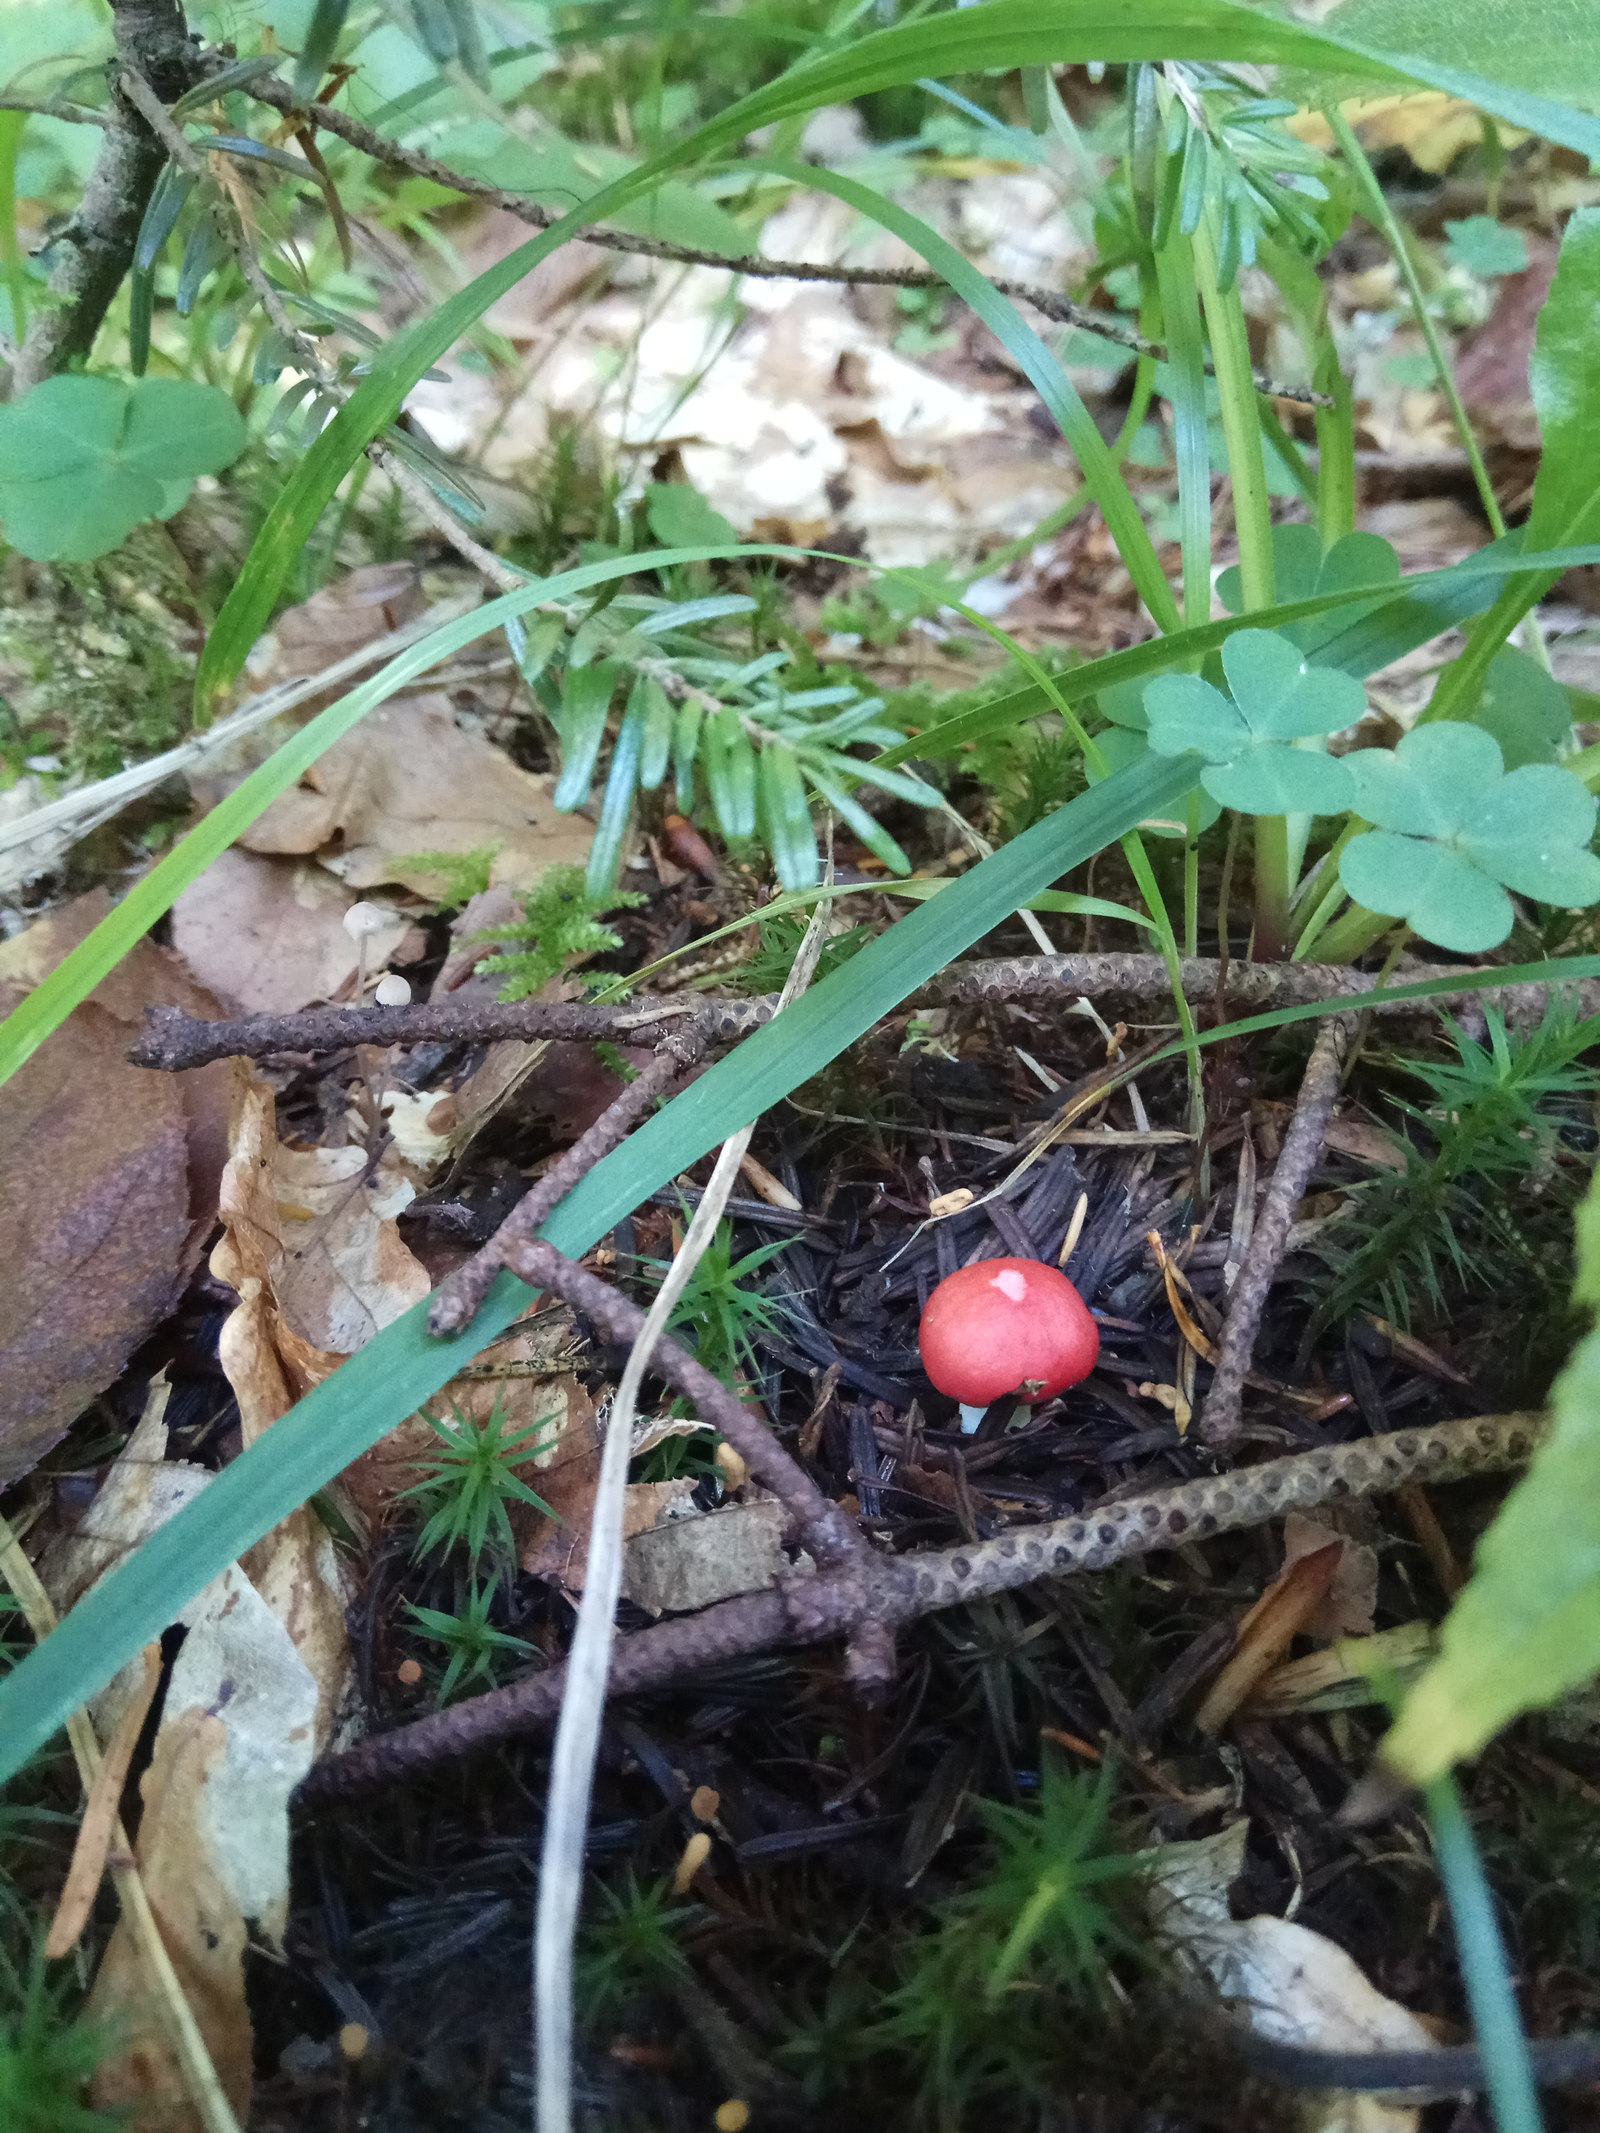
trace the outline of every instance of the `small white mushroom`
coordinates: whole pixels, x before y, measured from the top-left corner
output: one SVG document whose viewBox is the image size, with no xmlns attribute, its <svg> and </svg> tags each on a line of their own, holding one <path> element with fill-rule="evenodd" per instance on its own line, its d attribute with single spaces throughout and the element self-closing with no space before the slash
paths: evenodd
<svg viewBox="0 0 1600 2133">
<path fill-rule="evenodd" d="M 366 991 L 369 949 L 372 938 L 383 932 L 393 921 L 394 914 L 379 905 L 369 901 L 358 901 L 347 909 L 342 922 L 346 933 L 356 944 L 358 958 L 355 988 L 352 1005 L 360 1008 Z"/>
<path fill-rule="evenodd" d="M 412 996 L 410 985 L 404 977 L 392 972 L 382 977 L 375 988 L 374 999 L 377 1005 L 384 1007 L 402 1007 L 410 1004 Z"/>
</svg>

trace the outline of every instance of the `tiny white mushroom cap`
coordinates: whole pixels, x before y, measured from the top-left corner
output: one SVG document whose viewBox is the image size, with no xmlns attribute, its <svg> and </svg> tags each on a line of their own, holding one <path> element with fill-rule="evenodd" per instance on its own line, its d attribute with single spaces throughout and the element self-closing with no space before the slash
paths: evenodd
<svg viewBox="0 0 1600 2133">
<path fill-rule="evenodd" d="M 342 924 L 348 936 L 357 941 L 380 933 L 391 924 L 393 915 L 381 906 L 369 901 L 358 901 L 345 912 Z"/>
<path fill-rule="evenodd" d="M 394 973 L 388 973 L 375 986 L 374 999 L 377 1005 L 384 1007 L 401 1007 L 410 1004 L 412 996 L 410 985 L 404 977 Z"/>
</svg>

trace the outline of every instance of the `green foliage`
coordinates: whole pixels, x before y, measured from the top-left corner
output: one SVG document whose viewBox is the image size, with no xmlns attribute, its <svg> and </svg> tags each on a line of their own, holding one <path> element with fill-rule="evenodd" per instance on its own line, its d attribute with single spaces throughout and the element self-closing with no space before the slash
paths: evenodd
<svg viewBox="0 0 1600 2133">
<path fill-rule="evenodd" d="M 636 794 L 660 787 L 671 769 L 677 806 L 689 812 L 703 796 L 725 838 L 739 846 L 759 838 L 772 853 L 779 881 L 785 889 L 812 888 L 821 876 L 809 794 L 825 801 L 870 851 L 899 874 L 911 866 L 895 839 L 851 794 L 861 781 L 920 806 L 937 806 L 941 796 L 917 776 L 845 753 L 856 745 L 883 749 L 902 737 L 883 717 L 883 700 L 851 682 L 789 690 L 781 677 L 796 655 L 780 648 L 742 659 L 706 643 L 697 631 L 704 623 L 755 606 L 738 594 L 673 603 L 627 594 L 582 625 L 560 682 L 555 717 L 563 765 L 554 796 L 558 809 L 574 809 L 588 802 L 606 740 L 616 694 L 633 677 L 611 748 L 587 882 L 598 897 L 615 881 Z M 677 683 L 669 694 L 657 672 L 670 659 Z M 603 647 L 607 656 L 577 665 L 575 652 Z"/>
<path fill-rule="evenodd" d="M 392 862 L 397 875 L 423 873 L 438 877 L 438 891 L 433 907 L 436 912 L 457 910 L 488 890 L 494 861 L 501 847 L 495 843 L 460 852 L 428 851 L 407 855 Z"/>
<path fill-rule="evenodd" d="M 937 1930 L 905 1943 L 901 1981 L 890 1993 L 876 2033 L 882 2044 L 907 2052 L 922 2069 L 922 2102 L 943 2125 L 961 2125 L 966 2108 L 984 2091 L 1032 2085 L 1054 2057 L 1047 2040 L 1077 2011 L 1097 2010 L 1109 1994 L 1109 1958 L 1134 1946 L 1103 1891 L 1142 1870 L 1136 1857 L 1105 1849 L 1114 1776 L 1109 1764 L 1097 1776 L 1069 1775 L 1046 1763 L 1035 1808 L 980 1805 L 991 1851 L 986 1870 L 936 1911 Z"/>
<path fill-rule="evenodd" d="M 1166 110 L 1164 182 L 1151 236 L 1158 249 L 1168 242 L 1173 230 L 1192 237 L 1209 213 L 1220 228 L 1218 282 L 1224 292 L 1232 289 L 1240 265 L 1255 265 L 1262 242 L 1272 235 L 1313 256 L 1319 256 L 1343 224 L 1328 229 L 1316 212 L 1328 204 L 1335 168 L 1323 155 L 1284 131 L 1280 121 L 1295 114 L 1295 103 L 1243 93 L 1237 83 L 1212 68 L 1167 69 L 1167 83 L 1175 86 Z"/>
<path fill-rule="evenodd" d="M 1498 652 L 1489 667 L 1480 700 L 1471 722 L 1490 734 L 1499 746 L 1506 769 L 1510 772 L 1530 763 L 1554 763 L 1569 740 L 1573 721 L 1572 694 L 1528 653 L 1510 645 Z"/>
<path fill-rule="evenodd" d="M 474 1569 L 487 1548 L 499 1559 L 513 1560 L 516 1548 L 507 1507 L 512 1500 L 530 1505 L 551 1517 L 558 1515 L 521 1477 L 518 1468 L 551 1443 L 560 1423 L 549 1417 L 507 1434 L 504 1407 L 497 1402 L 488 1418 L 481 1423 L 457 1409 L 454 1421 L 442 1421 L 423 1409 L 423 1415 L 443 1448 L 418 1465 L 426 1471 L 423 1479 L 400 1492 L 400 1500 L 415 1499 L 426 1518 L 413 1549 L 417 1556 L 463 1546 Z"/>
<path fill-rule="evenodd" d="M 1518 1714 L 1541 1708 L 1592 1678 L 1600 1666 L 1600 1332 L 1591 1330 L 1580 1342 L 1552 1390 L 1552 1430 L 1478 1546 L 1472 1576 L 1443 1624 L 1439 1654 L 1409 1693 L 1383 1750 L 1390 1765 L 1413 1783 L 1427 1783 L 1479 1749 Z M 1577 1217 L 1577 1300 L 1592 1313 L 1600 1313 L 1600 1176 L 1598 1171 Z"/>
<path fill-rule="evenodd" d="M 1518 1200 L 1518 1186 L 1538 1184 L 1543 1202 L 1553 1197 L 1563 1123 L 1600 1088 L 1600 1071 L 1580 1063 L 1600 1039 L 1600 1019 L 1577 1020 L 1559 1004 L 1529 1033 L 1513 1036 L 1496 1010 L 1486 1011 L 1486 1040 L 1480 1043 L 1446 1018 L 1455 1057 L 1396 1059 L 1392 1064 L 1425 1085 L 1428 1102 L 1398 1104 L 1417 1137 L 1396 1138 L 1404 1169 L 1381 1173 L 1356 1190 L 1353 1220 L 1313 1247 L 1335 1276 L 1318 1307 L 1319 1322 L 1335 1323 L 1355 1309 L 1374 1306 L 1397 1325 L 1409 1325 L 1419 1304 L 1442 1316 L 1462 1292 L 1491 1293 L 1519 1275 L 1536 1292 L 1553 1274 L 1528 1202 Z"/>
<path fill-rule="evenodd" d="M 228 466 L 245 447 L 246 429 L 230 397 L 215 387 L 169 378 L 122 380 L 103 376 L 63 375 L 46 379 L 0 411 L 0 516 L 7 538 L 19 551 L 41 560 L 85 561 L 109 552 L 141 521 L 169 518 L 187 500 L 196 478 Z"/>
<path fill-rule="evenodd" d="M 1232 696 L 1226 696 L 1196 675 L 1164 675 L 1151 682 L 1143 695 L 1150 745 L 1159 755 L 1176 755 L 1192 750 L 1206 757 L 1201 783 L 1217 802 L 1248 814 L 1331 813 L 1349 806 L 1351 776 L 1344 760 L 1291 745 L 1298 740 L 1330 734 L 1356 721 L 1366 706 L 1360 682 L 1329 667 L 1312 667 L 1286 638 L 1269 631 L 1244 630 L 1229 638 L 1220 655 Z"/>
<path fill-rule="evenodd" d="M 713 509 L 701 493 L 687 483 L 652 483 L 645 492 L 646 517 L 650 533 L 660 545 L 670 547 L 720 542 L 737 543 L 738 535 L 734 525 Z"/>
<path fill-rule="evenodd" d="M 82 2100 L 84 2087 L 106 2055 L 110 2040 L 102 2029 L 65 2013 L 62 1992 L 48 1984 L 42 1959 L 35 1957 L 24 1972 L 18 1973 L 7 1959 L 0 1958 L 0 2120 L 10 2133 L 114 2133 L 124 2119 L 91 2108 Z"/>
<path fill-rule="evenodd" d="M 480 1682 L 491 1687 L 497 1683 L 501 1661 L 506 1655 L 538 1658 L 537 1650 L 524 1640 L 494 1626 L 489 1619 L 498 1591 L 494 1579 L 484 1585 L 471 1585 L 457 1614 L 407 1603 L 407 1610 L 421 1638 L 442 1647 L 449 1656 L 436 1692 L 436 1705 L 442 1708 L 458 1690 L 468 1689 Z"/>
<path fill-rule="evenodd" d="M 738 990 L 759 996 L 780 991 L 786 982 L 807 930 L 806 922 L 796 915 L 780 912 L 773 915 L 762 913 L 757 920 L 759 947 L 736 971 Z M 874 936 L 874 928 L 862 922 L 827 938 L 818 957 L 813 983 L 841 967 Z"/>
<path fill-rule="evenodd" d="M 558 866 L 548 869 L 533 889 L 522 894 L 523 919 L 497 926 L 492 934 L 477 938 L 529 942 L 528 948 L 486 958 L 480 966 L 485 972 L 506 974 L 499 998 L 508 1003 L 533 996 L 574 959 L 606 952 L 621 946 L 620 936 L 599 922 L 602 914 L 613 909 L 636 907 L 646 899 L 639 893 L 609 889 L 599 895 L 592 894 L 579 867 Z"/>
<path fill-rule="evenodd" d="M 681 1940 L 685 1928 L 700 1915 L 699 1906 L 674 1900 L 669 1880 L 642 1884 L 630 1870 L 618 1885 L 602 1882 L 593 1887 L 593 1902 L 586 1905 L 575 1967 L 575 2003 L 588 2023 L 596 2023 L 624 2012 L 630 2000 L 642 1993 L 669 1993 L 692 1984 L 693 1973 Z"/>
<path fill-rule="evenodd" d="M 1444 225 L 1447 239 L 1444 256 L 1451 262 L 1484 279 L 1525 272 L 1529 263 L 1526 240 L 1521 230 L 1502 224 L 1486 213 L 1457 220 L 1447 220 Z"/>
<path fill-rule="evenodd" d="M 793 1244 L 794 1239 L 782 1239 L 762 1245 L 734 1260 L 731 1223 L 724 1220 L 698 1263 L 668 1323 L 669 1330 L 685 1332 L 699 1362 L 733 1390 L 756 1365 L 759 1339 L 764 1334 L 782 1336 L 785 1305 L 746 1285 L 768 1263 Z M 664 1270 L 663 1262 L 649 1263 L 658 1270 L 649 1277 L 658 1282 Z"/>
<path fill-rule="evenodd" d="M 1392 751 L 1366 750 L 1346 758 L 1356 814 L 1376 827 L 1346 844 L 1340 858 L 1340 881 L 1359 905 L 1405 919 L 1423 937 L 1457 953 L 1481 952 L 1495 946 L 1510 933 L 1515 915 L 1507 889 L 1557 906 L 1586 907 L 1600 900 L 1600 859 L 1588 849 L 1596 818 L 1596 801 L 1574 774 L 1549 764 L 1528 764 L 1507 773 L 1493 736 L 1475 726 L 1446 722 L 1416 727 Z"/>
</svg>

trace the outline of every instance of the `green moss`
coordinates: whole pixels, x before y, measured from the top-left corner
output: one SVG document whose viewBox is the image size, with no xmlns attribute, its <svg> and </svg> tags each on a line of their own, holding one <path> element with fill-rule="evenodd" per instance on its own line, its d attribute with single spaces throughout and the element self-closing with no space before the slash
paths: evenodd
<svg viewBox="0 0 1600 2133">
<path fill-rule="evenodd" d="M 0 614 L 0 695 L 6 707 L 0 725 L 0 778 L 12 783 L 30 759 L 53 758 L 61 772 L 96 780 L 174 744 L 188 728 L 188 681 L 195 663 L 191 597 L 179 558 L 164 528 L 141 528 L 115 554 L 91 563 L 40 565 L 13 555 L 5 565 L 4 604 Z"/>
</svg>

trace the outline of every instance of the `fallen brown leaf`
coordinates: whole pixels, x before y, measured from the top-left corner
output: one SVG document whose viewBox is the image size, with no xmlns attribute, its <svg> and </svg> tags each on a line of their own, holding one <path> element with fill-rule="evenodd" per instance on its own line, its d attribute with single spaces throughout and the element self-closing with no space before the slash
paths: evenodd
<svg viewBox="0 0 1600 2133">
<path fill-rule="evenodd" d="M 0 1193 L 7 1211 L 10 1276 L 0 1297 L 0 1377 L 7 1390 L 0 1430 L 0 1485 L 24 1475 L 62 1437 L 89 1402 L 115 1379 L 136 1347 L 171 1310 L 183 1286 L 190 1233 L 189 1139 L 176 1080 L 127 1065 L 128 1025 L 100 1006 L 81 1005 L 12 1079 L 0 1123 Z"/>
<path fill-rule="evenodd" d="M 249 851 L 230 849 L 178 896 L 172 917 L 173 943 L 190 968 L 234 1008 L 247 1013 L 294 1012 L 313 1002 L 334 998 L 354 982 L 358 953 L 342 922 L 358 896 L 318 865 L 265 858 Z M 368 968 L 379 969 L 393 956 L 406 936 L 408 921 L 397 912 L 392 926 L 368 940 Z"/>
<path fill-rule="evenodd" d="M 528 887 L 552 864 L 583 862 L 593 836 L 586 818 L 554 811 L 550 778 L 521 770 L 477 728 L 459 723 L 449 697 L 434 693 L 400 697 L 380 706 L 309 768 L 295 788 L 276 799 L 240 837 L 244 848 L 264 855 L 316 855 L 353 888 L 399 883 L 424 891 L 437 883 L 434 870 L 401 864 L 418 853 L 464 852 L 492 844 L 500 847 L 493 864 L 496 881 Z"/>
<path fill-rule="evenodd" d="M 145 1804 L 135 1853 L 165 1946 L 230 2103 L 241 2123 L 248 2121 L 252 2081 L 252 2035 L 245 1994 L 244 1959 L 248 1936 L 244 1915 L 219 1874 L 211 1849 L 196 1842 L 203 1794 L 226 1752 L 228 1728 L 220 1717 L 194 1706 L 165 1724 L 140 1790 Z M 92 2102 L 102 2110 L 125 2109 L 136 2133 L 202 2133 L 202 2126 L 150 1996 L 143 1964 L 126 1925 L 119 1922 L 106 1949 L 88 2004 L 89 2019 L 104 2022 L 120 2042 L 98 2068 L 91 2086 Z"/>
<path fill-rule="evenodd" d="M 1220 1732 L 1244 1700 L 1321 1607 L 1333 1585 L 1345 1545 L 1341 1537 L 1294 1561 L 1274 1580 L 1239 1624 L 1234 1652 L 1215 1679 L 1196 1716 L 1197 1728 L 1208 1735 Z"/>
</svg>

